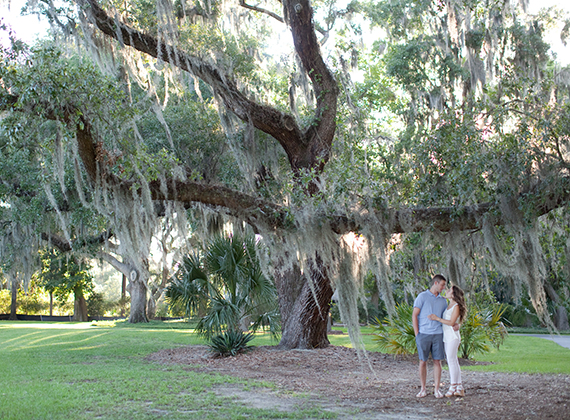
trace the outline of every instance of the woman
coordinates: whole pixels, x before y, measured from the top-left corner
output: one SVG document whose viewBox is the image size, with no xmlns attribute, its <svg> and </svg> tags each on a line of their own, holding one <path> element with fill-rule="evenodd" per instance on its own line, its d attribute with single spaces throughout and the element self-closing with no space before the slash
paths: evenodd
<svg viewBox="0 0 570 420">
<path fill-rule="evenodd" d="M 453 327 L 456 323 L 459 324 L 464 320 L 466 313 L 466 307 L 463 290 L 454 284 L 446 291 L 445 296 L 449 301 L 447 309 L 443 312 L 443 319 L 433 314 L 429 315 L 428 318 L 442 323 L 443 331 L 443 338 L 447 362 L 449 368 L 450 380 L 450 387 L 445 395 L 446 397 L 459 396 L 464 396 L 464 391 L 461 380 L 461 373 L 457 355 L 458 350 L 461 339 L 459 330 L 454 331 Z"/>
</svg>

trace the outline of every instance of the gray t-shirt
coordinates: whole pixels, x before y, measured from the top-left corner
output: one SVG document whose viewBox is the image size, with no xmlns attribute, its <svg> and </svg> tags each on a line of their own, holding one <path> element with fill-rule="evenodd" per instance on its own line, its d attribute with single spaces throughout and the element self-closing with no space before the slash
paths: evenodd
<svg viewBox="0 0 570 420">
<path fill-rule="evenodd" d="M 434 314 L 441 318 L 447 306 L 447 300 L 440 295 L 436 296 L 429 290 L 426 290 L 418 295 L 414 302 L 414 307 L 420 308 L 420 312 L 418 318 L 419 333 L 426 334 L 443 334 L 442 325 L 439 321 L 433 321 L 428 319 L 429 314 Z"/>
</svg>

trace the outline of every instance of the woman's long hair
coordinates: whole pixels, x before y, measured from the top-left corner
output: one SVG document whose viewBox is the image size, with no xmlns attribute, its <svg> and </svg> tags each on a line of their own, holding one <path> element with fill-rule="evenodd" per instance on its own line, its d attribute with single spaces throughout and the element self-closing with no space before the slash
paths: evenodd
<svg viewBox="0 0 570 420">
<path fill-rule="evenodd" d="M 465 300 L 464 292 L 461 288 L 456 285 L 452 285 L 453 299 L 457 304 L 459 308 L 459 319 L 461 322 L 464 320 L 466 313 L 467 310 Z"/>
</svg>

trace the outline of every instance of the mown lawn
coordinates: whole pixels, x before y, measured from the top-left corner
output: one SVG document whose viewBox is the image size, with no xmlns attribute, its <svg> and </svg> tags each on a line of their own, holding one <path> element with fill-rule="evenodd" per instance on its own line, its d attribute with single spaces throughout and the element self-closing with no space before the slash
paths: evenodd
<svg viewBox="0 0 570 420">
<path fill-rule="evenodd" d="M 564 348 L 552 341 L 541 338 L 524 336 L 509 335 L 499 350 L 493 349 L 489 353 L 477 355 L 474 360 L 493 362 L 493 365 L 477 366 L 473 366 L 466 369 L 473 370 L 527 373 L 537 373 L 560 374 L 570 375 L 570 349 Z"/>
<path fill-rule="evenodd" d="M 0 418 L 4 420 L 50 419 L 118 419 L 210 419 L 321 418 L 318 408 L 308 411 L 301 410 L 291 413 L 249 408 L 213 393 L 212 388 L 218 384 L 241 383 L 251 387 L 257 385 L 229 377 L 197 373 L 178 366 L 168 366 L 147 362 L 144 357 L 158 350 L 179 346 L 202 343 L 184 323 L 152 323 L 144 326 L 108 323 L 95 324 L 79 323 L 0 322 L 0 380 L 2 384 L 0 403 Z"/>
</svg>

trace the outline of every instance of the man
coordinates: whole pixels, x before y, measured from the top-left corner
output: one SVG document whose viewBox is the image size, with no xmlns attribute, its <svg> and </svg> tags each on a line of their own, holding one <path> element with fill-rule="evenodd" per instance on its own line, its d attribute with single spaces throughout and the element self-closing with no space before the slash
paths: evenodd
<svg viewBox="0 0 570 420">
<path fill-rule="evenodd" d="M 435 387 L 434 394 L 436 398 L 442 398 L 443 394 L 439 391 L 442 370 L 441 361 L 445 358 L 442 325 L 440 322 L 430 320 L 428 317 L 432 313 L 442 318 L 444 312 L 447 307 L 447 300 L 439 294 L 446 288 L 446 278 L 439 274 L 433 277 L 430 289 L 420 293 L 414 302 L 412 321 L 416 339 L 417 348 L 419 356 L 419 369 L 421 389 L 417 395 L 418 399 L 426 396 L 427 362 L 431 351 L 434 366 L 433 370 Z"/>
</svg>

